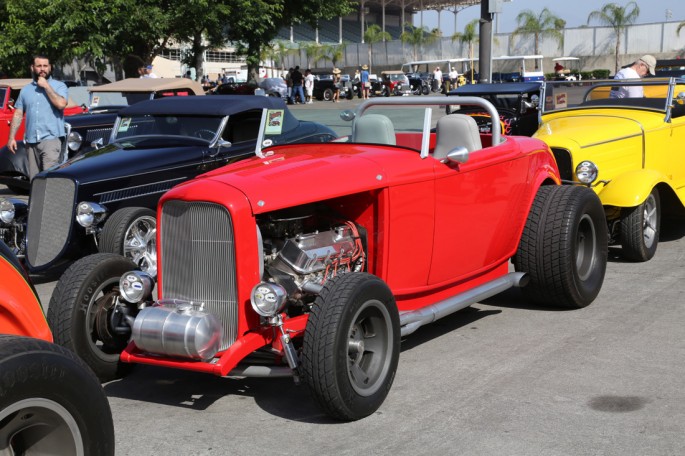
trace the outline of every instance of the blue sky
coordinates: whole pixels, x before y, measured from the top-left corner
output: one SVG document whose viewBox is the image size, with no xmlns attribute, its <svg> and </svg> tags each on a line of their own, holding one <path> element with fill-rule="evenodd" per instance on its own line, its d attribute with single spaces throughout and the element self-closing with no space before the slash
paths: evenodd
<svg viewBox="0 0 685 456">
<path fill-rule="evenodd" d="M 587 24 L 588 15 L 595 10 L 599 10 L 604 4 L 612 2 L 624 6 L 630 2 L 626 0 L 512 0 L 503 4 L 503 10 L 498 25 L 500 33 L 511 32 L 516 26 L 516 17 L 521 11 L 528 9 L 538 13 L 546 6 L 554 14 L 566 20 L 568 27 L 576 27 Z M 685 0 L 635 0 L 641 11 L 636 23 L 646 23 L 663 22 L 667 20 L 667 14 L 671 14 L 669 21 L 685 22 Z M 480 17 L 480 5 L 475 5 L 460 11 L 457 15 L 457 31 L 462 32 L 466 24 L 472 20 Z M 450 11 L 442 11 L 440 18 L 440 25 L 444 35 L 451 35 L 455 32 L 454 25 L 454 13 Z M 434 11 L 424 11 L 423 16 L 423 23 L 430 29 L 438 27 L 438 14 Z M 417 13 L 414 20 L 415 26 L 420 26 L 420 19 L 421 15 Z M 589 25 L 598 25 L 595 21 Z"/>
</svg>

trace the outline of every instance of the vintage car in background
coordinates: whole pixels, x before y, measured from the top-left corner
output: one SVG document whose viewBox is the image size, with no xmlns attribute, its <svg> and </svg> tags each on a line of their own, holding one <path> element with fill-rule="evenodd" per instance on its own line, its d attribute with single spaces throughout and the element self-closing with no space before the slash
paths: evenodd
<svg viewBox="0 0 685 456">
<path fill-rule="evenodd" d="M 431 90 L 430 85 L 430 73 L 423 73 L 417 72 L 415 73 L 406 73 L 407 78 L 408 78 L 412 94 L 415 95 L 429 95 Z"/>
<path fill-rule="evenodd" d="M 465 85 L 449 92 L 447 96 L 476 96 L 484 98 L 490 102 L 497 108 L 499 115 L 499 127 L 502 134 L 507 135 L 517 135 L 530 136 L 534 134 L 538 127 L 539 119 L 539 109 L 541 84 L 535 82 L 531 83 L 522 83 L 481 84 Z M 466 106 L 458 108 L 449 105 L 445 108 L 447 112 L 457 112 L 471 116 L 475 119 L 482 133 L 490 133 L 492 128 L 492 121 L 488 113 L 473 106 Z"/>
<path fill-rule="evenodd" d="M 114 429 L 108 400 L 98 380 L 86 364 L 71 351 L 52 343 L 53 339 L 37 294 L 28 276 L 18 261 L 5 245 L 0 241 L 0 350 L 0 454 L 15 455 L 61 454 L 66 455 L 114 455 Z"/>
<path fill-rule="evenodd" d="M 123 80 L 98 86 L 93 86 L 86 88 L 90 94 L 90 100 L 87 109 L 78 108 L 78 115 L 72 115 L 66 120 L 66 139 L 64 159 L 107 144 L 111 134 L 111 130 L 119 110 L 141 101 L 172 96 L 204 95 L 204 91 L 199 83 L 183 78 L 130 78 Z M 28 161 L 23 142 L 19 140 L 17 153 L 13 154 L 5 147 L 0 150 L 0 183 L 4 184 L 17 193 L 27 192 L 30 185 L 28 178 Z M 23 136 L 18 133 L 17 138 Z"/>
<path fill-rule="evenodd" d="M 412 88 L 406 75 L 401 71 L 382 71 L 380 78 L 371 83 L 370 95 L 375 96 L 408 95 L 412 93 Z"/>
<path fill-rule="evenodd" d="M 287 85 L 283 78 L 277 77 L 272 77 L 268 78 L 265 78 L 260 81 L 258 87 L 264 90 L 264 95 L 278 97 L 283 98 L 287 98 Z"/>
<path fill-rule="evenodd" d="M 98 250 L 122 254 L 153 274 L 156 268 L 155 241 L 155 207 L 161 195 L 175 185 L 205 172 L 253 155 L 256 142 L 271 144 L 306 142 L 322 143 L 337 138 L 334 130 L 317 123 L 300 121 L 293 117 L 282 99 L 270 97 L 218 96 L 207 97 L 173 97 L 137 103 L 119 112 L 109 145 L 74 157 L 58 167 L 38 174 L 32 181 L 25 240 L 25 261 L 32 271 L 43 271 L 54 265 Z M 263 136 L 258 138 L 261 122 L 270 125 Z M 0 201 L 0 207 L 8 208 L 7 203 Z M 264 117 L 267 110 L 272 117 Z"/>
<path fill-rule="evenodd" d="M 685 80 L 685 59 L 658 59 L 655 68 L 655 77 L 677 77 Z"/>
<path fill-rule="evenodd" d="M 95 254 L 76 261 L 61 277 L 50 302 L 47 319 L 59 343 L 79 354 L 104 381 L 116 377 L 129 362 L 192 370 L 222 376 L 292 376 L 306 384 L 328 415 L 343 420 L 356 420 L 374 413 L 386 398 L 397 370 L 401 338 L 433 321 L 514 286 L 523 286 L 523 296 L 546 305 L 577 309 L 589 305 L 599 293 L 604 277 L 608 250 L 603 210 L 595 192 L 581 186 L 562 186 L 553 155 L 543 142 L 531 138 L 481 134 L 473 118 L 460 114 L 442 115 L 444 103 L 474 104 L 498 117 L 495 107 L 478 97 L 400 97 L 368 100 L 341 117 L 354 121 L 348 141 L 255 148 L 255 157 L 228 165 L 173 188 L 162 197 L 158 206 L 157 247 L 160 260 L 157 281 L 158 302 L 152 300 L 155 278 L 137 269 L 131 260 L 113 254 Z M 512 258 L 515 271 L 508 270 Z"/>
<path fill-rule="evenodd" d="M 323 73 L 315 70 L 311 73 L 315 76 L 313 91 L 313 97 L 321 101 L 331 101 L 335 90 L 334 83 L 333 74 L 329 72 L 325 72 Z M 353 90 L 352 83 L 348 77 L 346 81 L 341 78 L 341 84 L 339 97 L 342 99 L 352 99 L 353 95 Z"/>
<path fill-rule="evenodd" d="M 647 261 L 655 255 L 659 238 L 662 215 L 683 215 L 685 199 L 685 155 L 679 152 L 685 142 L 685 79 L 649 78 L 641 80 L 600 80 L 584 81 L 582 86 L 572 82 L 546 82 L 543 87 L 543 100 L 542 123 L 534 136 L 547 143 L 555 155 L 562 179 L 568 182 L 588 186 L 598 194 L 605 210 L 611 242 L 622 246 L 622 257 L 635 261 Z M 644 98 L 612 98 L 612 91 L 624 86 L 643 86 Z"/>
</svg>

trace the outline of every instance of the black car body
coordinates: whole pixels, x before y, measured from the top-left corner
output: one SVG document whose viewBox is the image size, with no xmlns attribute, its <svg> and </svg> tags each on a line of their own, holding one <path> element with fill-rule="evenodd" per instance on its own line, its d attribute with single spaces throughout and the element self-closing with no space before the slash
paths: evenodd
<svg viewBox="0 0 685 456">
<path fill-rule="evenodd" d="M 313 91 L 313 97 L 318 100 L 331 101 L 335 90 L 333 74 L 329 73 L 314 73 L 315 77 Z M 340 97 L 341 99 L 345 98 L 352 99 L 353 93 L 352 84 L 349 79 L 346 81 L 341 78 Z"/>
<path fill-rule="evenodd" d="M 420 73 L 406 73 L 407 78 L 408 78 L 412 94 L 417 95 L 428 95 L 430 92 L 430 75 L 427 73 Z"/>
<path fill-rule="evenodd" d="M 118 112 L 123 109 L 138 102 L 172 96 L 205 95 L 202 87 L 198 82 L 180 78 L 169 79 L 155 78 L 131 78 L 104 85 L 89 87 L 90 101 L 87 113 L 74 115 L 65 118 L 66 138 L 64 160 L 97 147 L 107 144 Z M 11 153 L 5 146 L 0 151 L 0 182 L 13 188 L 28 190 L 30 184 L 28 178 L 28 161 L 23 142 L 18 140 L 18 150 L 16 154 Z"/>
<path fill-rule="evenodd" d="M 538 109 L 541 85 L 536 82 L 522 82 L 518 83 L 506 83 L 465 85 L 449 92 L 447 96 L 479 96 L 491 102 L 497 109 L 500 115 L 500 125 L 502 134 L 530 136 L 537 130 L 539 122 L 539 113 Z M 465 106 L 457 112 L 469 115 L 474 117 L 482 133 L 490 133 L 492 128 L 492 122 L 489 115 L 481 110 Z M 451 112 L 456 112 L 453 107 Z"/>
<path fill-rule="evenodd" d="M 267 125 L 260 146 L 300 142 L 327 142 L 337 137 L 334 131 L 320 124 L 297 120 L 288 110 L 283 100 L 275 97 L 218 95 L 210 97 L 175 97 L 139 103 L 121 111 L 114 127 L 110 144 L 75 157 L 58 167 L 38 174 L 32 182 L 26 237 L 26 263 L 34 271 L 46 270 L 56 264 L 97 250 L 123 254 L 149 269 L 155 267 L 156 259 L 149 256 L 154 249 L 155 207 L 161 195 L 175 185 L 205 172 L 247 157 L 254 155 L 263 122 Z"/>
</svg>

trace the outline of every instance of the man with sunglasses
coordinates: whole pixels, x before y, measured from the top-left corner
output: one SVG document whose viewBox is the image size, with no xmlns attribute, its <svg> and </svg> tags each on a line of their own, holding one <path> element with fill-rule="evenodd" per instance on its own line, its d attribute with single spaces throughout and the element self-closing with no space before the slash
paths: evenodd
<svg viewBox="0 0 685 456">
<path fill-rule="evenodd" d="M 651 55 L 644 55 L 630 65 L 617 72 L 613 79 L 637 79 L 645 77 L 648 73 L 653 76 L 655 75 L 656 58 Z M 643 86 L 629 86 L 623 85 L 621 86 L 613 87 L 610 93 L 610 98 L 640 98 L 644 96 L 643 90 Z"/>
</svg>

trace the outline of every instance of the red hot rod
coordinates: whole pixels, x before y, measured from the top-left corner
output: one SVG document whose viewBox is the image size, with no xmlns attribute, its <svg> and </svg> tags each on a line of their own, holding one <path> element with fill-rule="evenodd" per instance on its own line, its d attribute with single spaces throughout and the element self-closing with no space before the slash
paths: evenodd
<svg viewBox="0 0 685 456">
<path fill-rule="evenodd" d="M 76 351 L 105 380 L 120 374 L 126 363 L 140 363 L 199 371 L 221 376 L 273 376 L 287 374 L 306 384 L 328 415 L 344 420 L 362 419 L 379 408 L 389 391 L 397 369 L 401 338 L 423 325 L 514 286 L 521 286 L 526 299 L 553 306 L 580 308 L 590 304 L 601 290 L 607 259 L 607 231 L 601 204 L 593 191 L 583 186 L 562 186 L 554 158 L 546 144 L 531 138 L 481 134 L 472 117 L 458 114 L 444 115 L 444 104 L 478 105 L 496 119 L 499 115 L 490 103 L 476 97 L 372 99 L 340 116 L 352 121 L 351 134 L 332 143 L 286 145 L 260 149 L 279 128 L 267 123 L 272 114 L 264 110 L 256 157 L 218 169 L 178 186 L 164 195 L 158 204 L 158 302 L 151 299 L 155 280 L 125 259 L 108 253 L 87 257 L 72 265 L 60 280 L 50 304 L 48 318 L 58 342 Z"/>
</svg>

